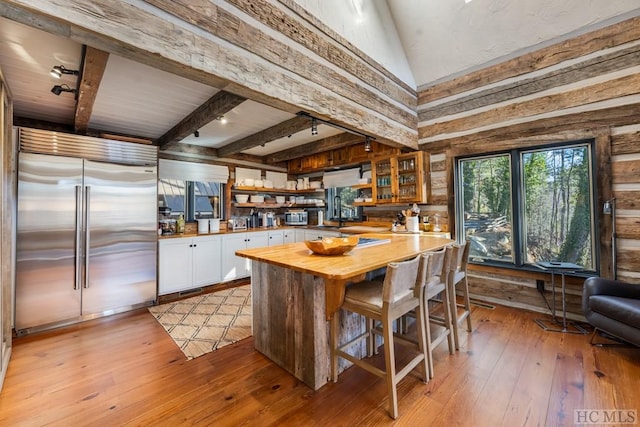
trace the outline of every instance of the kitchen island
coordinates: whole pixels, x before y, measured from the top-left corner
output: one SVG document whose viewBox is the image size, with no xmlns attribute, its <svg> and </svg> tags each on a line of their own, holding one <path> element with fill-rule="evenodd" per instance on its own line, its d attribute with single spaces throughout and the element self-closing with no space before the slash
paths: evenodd
<svg viewBox="0 0 640 427">
<path fill-rule="evenodd" d="M 313 254 L 303 242 L 268 247 L 240 250 L 235 254 L 252 260 L 251 284 L 252 288 L 253 334 L 255 348 L 312 388 L 319 390 L 330 378 L 331 355 L 329 335 L 329 321 L 334 322 L 340 342 L 345 342 L 362 331 L 364 325 L 360 316 L 340 311 L 347 284 L 364 280 L 367 273 L 381 269 L 391 262 L 409 259 L 425 251 L 437 250 L 454 241 L 446 238 L 418 235 L 371 234 L 360 235 L 368 239 L 381 239 L 373 244 L 363 245 L 342 256 L 325 256 Z M 348 364 L 342 363 L 338 370 L 343 370 Z"/>
</svg>

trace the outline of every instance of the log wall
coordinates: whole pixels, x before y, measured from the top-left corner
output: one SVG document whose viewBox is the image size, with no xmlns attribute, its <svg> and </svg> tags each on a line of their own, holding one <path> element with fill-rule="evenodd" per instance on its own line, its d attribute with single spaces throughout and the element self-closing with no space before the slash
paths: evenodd
<svg viewBox="0 0 640 427">
<path fill-rule="evenodd" d="M 455 233 L 453 173 L 455 156 L 489 153 L 515 147 L 529 147 L 553 142 L 592 138 L 596 139 L 597 181 L 599 196 L 596 206 L 601 206 L 604 200 L 615 197 L 617 212 L 615 223 L 617 235 L 616 240 L 617 278 L 640 284 L 640 100 L 638 84 L 640 77 L 640 17 L 632 19 L 549 46 L 542 49 L 434 86 L 421 89 L 418 94 L 419 147 L 431 154 L 431 180 L 434 209 L 446 210 L 449 214 L 450 227 Z M 545 297 L 549 298 L 550 278 L 546 274 L 479 266 L 471 266 L 470 285 L 474 297 L 481 300 L 542 311 L 547 311 L 546 303 L 536 288 L 536 279 L 545 280 Z M 599 219 L 601 262 L 601 275 L 613 277 L 611 216 L 601 215 Z M 581 317 L 582 279 L 573 279 L 568 284 L 568 309 L 573 317 Z"/>
</svg>

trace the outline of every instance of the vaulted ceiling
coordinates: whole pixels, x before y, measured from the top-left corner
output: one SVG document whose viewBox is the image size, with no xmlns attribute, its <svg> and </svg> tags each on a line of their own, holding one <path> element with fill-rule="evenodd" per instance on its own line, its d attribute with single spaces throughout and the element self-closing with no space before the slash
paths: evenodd
<svg viewBox="0 0 640 427">
<path fill-rule="evenodd" d="M 88 46 L 5 18 L 0 18 L 0 67 L 12 91 L 16 124 L 46 126 L 76 132 L 152 141 L 168 152 L 194 153 L 203 156 L 226 157 L 250 161 L 281 161 L 301 153 L 292 147 L 308 147 L 309 152 L 355 143 L 354 135 L 338 136 L 344 131 L 321 123 L 315 136 L 310 131 L 310 120 L 249 99 Z M 418 88 L 557 39 L 573 32 L 586 30 L 632 14 L 640 14 L 636 0 L 610 0 L 606 2 L 575 0 L 472 0 L 351 0 L 351 5 L 360 7 L 363 20 L 384 19 L 390 35 L 401 43 L 409 69 L 399 70 L 382 51 L 350 34 L 348 15 L 331 13 L 348 2 L 300 0 L 297 2 L 346 37 L 368 54 L 399 75 L 404 74 L 413 86 Z M 50 91 L 55 84 L 76 88 L 78 77 L 64 74 L 59 81 L 48 75 L 53 65 L 62 65 L 69 70 L 78 70 L 83 76 L 78 99 L 71 93 L 62 92 L 57 96 Z"/>
</svg>

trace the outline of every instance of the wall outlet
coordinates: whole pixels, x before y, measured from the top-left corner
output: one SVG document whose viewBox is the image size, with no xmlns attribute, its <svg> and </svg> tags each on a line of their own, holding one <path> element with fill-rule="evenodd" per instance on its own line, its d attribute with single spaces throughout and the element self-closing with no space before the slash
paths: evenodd
<svg viewBox="0 0 640 427">
<path fill-rule="evenodd" d="M 545 284 L 544 280 L 537 279 L 539 280 L 536 281 L 536 285 L 538 292 L 543 293 L 545 289 Z"/>
</svg>

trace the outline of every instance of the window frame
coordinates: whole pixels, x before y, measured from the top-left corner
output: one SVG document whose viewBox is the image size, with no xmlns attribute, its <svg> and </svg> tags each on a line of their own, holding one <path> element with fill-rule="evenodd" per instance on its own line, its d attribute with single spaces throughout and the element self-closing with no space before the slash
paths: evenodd
<svg viewBox="0 0 640 427">
<path fill-rule="evenodd" d="M 601 233 L 602 229 L 599 225 L 602 220 L 602 212 L 597 208 L 600 204 L 602 188 L 599 187 L 598 174 L 598 140 L 593 137 L 550 142 L 545 144 L 514 146 L 504 150 L 489 152 L 467 153 L 454 157 L 452 166 L 454 195 L 453 213 L 456 224 L 460 225 L 460 232 L 456 234 L 456 241 L 461 242 L 465 237 L 463 216 L 464 210 L 462 203 L 462 169 L 460 165 L 464 160 L 488 158 L 504 155 L 509 155 L 511 176 L 511 208 L 512 248 L 513 262 L 494 260 L 475 261 L 469 258 L 469 264 L 500 267 L 510 269 L 541 271 L 533 264 L 527 263 L 525 254 L 524 241 L 525 224 L 524 219 L 524 185 L 522 174 L 522 155 L 527 152 L 544 151 L 567 148 L 584 145 L 588 146 L 591 204 L 591 221 L 592 235 L 591 242 L 594 270 L 584 270 L 576 275 L 588 276 L 600 275 L 602 254 L 601 247 Z"/>
</svg>

